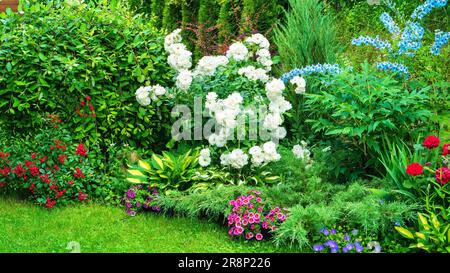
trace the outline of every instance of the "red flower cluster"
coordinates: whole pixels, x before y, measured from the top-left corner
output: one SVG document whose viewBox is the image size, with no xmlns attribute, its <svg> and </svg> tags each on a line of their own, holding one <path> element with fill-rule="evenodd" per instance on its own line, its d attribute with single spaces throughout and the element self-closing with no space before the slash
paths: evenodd
<svg viewBox="0 0 450 273">
<path fill-rule="evenodd" d="M 87 195 L 78 193 L 79 188 L 78 185 L 82 185 L 82 180 L 85 176 L 81 169 L 86 161 L 82 159 L 89 152 L 83 144 L 79 144 L 76 150 L 68 153 L 66 144 L 60 140 L 65 132 L 62 132 L 57 125 L 61 122 L 57 115 L 50 115 L 49 126 L 42 134 L 48 138 L 42 140 L 42 145 L 36 146 L 36 152 L 28 153 L 24 156 L 17 154 L 11 155 L 8 153 L 0 152 L 0 187 L 5 186 L 13 190 L 22 189 L 27 189 L 38 202 L 49 208 L 53 208 L 56 205 L 58 197 L 63 203 L 69 200 L 84 200 Z M 67 181 L 67 177 L 71 175 L 78 179 L 76 182 L 72 181 Z M 68 161 L 72 164 L 77 164 L 69 167 Z M 80 160 L 73 160 L 76 156 Z M 71 172 L 75 167 L 75 173 Z"/>
<path fill-rule="evenodd" d="M 434 136 L 430 136 L 424 139 L 423 146 L 429 149 L 432 149 L 439 146 L 440 144 L 440 139 L 438 137 Z"/>
<path fill-rule="evenodd" d="M 84 110 L 79 108 L 79 106 L 76 110 L 76 113 L 81 117 L 96 117 L 95 109 L 91 103 L 88 103 L 91 101 L 91 97 L 90 96 L 86 96 L 85 98 L 80 100 L 80 106 L 86 108 L 87 105 L 87 109 L 84 109 L 89 113 L 82 113 L 82 110 Z"/>
<path fill-rule="evenodd" d="M 58 128 L 58 125 L 56 124 L 61 123 L 61 121 L 58 116 L 59 115 L 54 115 L 50 114 L 49 117 L 51 119 L 50 121 L 51 125 L 55 128 Z"/>
<path fill-rule="evenodd" d="M 47 196 L 46 201 L 46 202 L 45 206 L 49 208 L 53 208 L 53 207 L 56 203 L 57 202 L 53 200 L 53 201 L 49 198 Z"/>
<path fill-rule="evenodd" d="M 7 153 L 0 152 L 0 159 L 1 157 L 3 161 L 7 161 L 7 159 L 10 155 L 11 154 Z"/>
<path fill-rule="evenodd" d="M 435 172 L 437 182 L 443 185 L 447 184 L 450 180 L 450 169 L 445 167 L 441 167 Z"/>
<path fill-rule="evenodd" d="M 73 174 L 74 177 L 79 179 L 81 178 L 85 178 L 85 176 L 80 168 L 77 167 L 74 173 Z"/>
<path fill-rule="evenodd" d="M 425 165 L 427 170 L 435 173 L 435 177 L 437 182 L 443 185 L 447 184 L 450 180 L 450 168 L 445 166 L 440 168 L 435 171 L 428 168 L 433 164 L 430 162 L 426 162 Z M 406 171 L 407 175 L 416 176 L 423 174 L 424 168 L 420 163 L 414 162 L 407 166 Z M 438 137 L 434 136 L 429 136 L 424 140 L 423 144 L 426 148 L 431 149 L 438 147 L 441 141 Z M 443 144 L 442 156 L 444 157 L 450 154 L 449 150 L 450 144 Z M 445 159 L 443 162 L 445 165 Z"/>
<path fill-rule="evenodd" d="M 418 163 L 414 162 L 415 163 L 412 163 L 407 166 L 406 173 L 412 176 L 417 176 L 423 174 L 423 166 Z"/>
<path fill-rule="evenodd" d="M 86 156 L 86 155 L 88 151 L 86 147 L 82 144 L 79 144 L 77 148 L 76 153 L 77 154 L 83 157 Z"/>
<path fill-rule="evenodd" d="M 442 155 L 449 155 L 450 153 L 450 143 L 446 144 L 444 144 L 443 147 Z"/>
<path fill-rule="evenodd" d="M 86 200 L 85 199 L 87 196 L 87 194 L 82 193 L 84 192 L 79 192 L 78 195 L 79 202 L 80 201 Z"/>
</svg>

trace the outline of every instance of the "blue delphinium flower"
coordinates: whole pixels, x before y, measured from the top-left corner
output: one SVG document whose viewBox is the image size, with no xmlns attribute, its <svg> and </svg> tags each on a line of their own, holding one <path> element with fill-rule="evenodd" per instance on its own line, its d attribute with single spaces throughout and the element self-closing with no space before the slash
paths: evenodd
<svg viewBox="0 0 450 273">
<path fill-rule="evenodd" d="M 317 244 L 313 246 L 313 250 L 317 252 L 320 252 L 324 250 L 324 246 L 321 244 Z"/>
<path fill-rule="evenodd" d="M 332 228 L 331 230 L 331 234 L 334 234 L 332 235 L 336 234 L 336 229 Z"/>
<path fill-rule="evenodd" d="M 384 41 L 379 38 L 379 36 L 377 36 L 374 38 L 373 38 L 369 36 L 361 36 L 357 38 L 355 38 L 352 40 L 352 44 L 358 46 L 364 45 L 366 46 L 370 45 L 374 47 L 379 50 L 383 50 L 386 49 L 389 51 L 391 51 L 392 47 L 390 43 L 388 41 Z"/>
<path fill-rule="evenodd" d="M 397 63 L 387 62 L 380 62 L 382 63 L 377 63 L 377 69 L 384 71 L 388 70 L 394 72 L 399 73 L 405 77 L 407 79 L 409 79 L 409 69 L 405 66 L 401 64 Z"/>
<path fill-rule="evenodd" d="M 448 0 L 427 0 L 425 3 L 417 7 L 411 16 L 412 19 L 416 19 L 420 20 L 424 18 L 427 15 L 435 8 L 440 8 L 446 6 Z"/>
<path fill-rule="evenodd" d="M 435 40 L 430 50 L 432 54 L 437 55 L 441 54 L 440 53 L 441 48 L 448 43 L 449 43 L 450 37 L 450 32 L 448 32 L 436 31 L 435 36 Z"/>
<path fill-rule="evenodd" d="M 388 13 L 385 12 L 381 14 L 380 19 L 380 20 L 386 28 L 391 34 L 396 34 L 394 35 L 400 34 L 400 29 L 396 24 L 392 18 Z"/>
<path fill-rule="evenodd" d="M 346 234 L 345 236 L 344 234 L 344 240 L 346 241 L 350 241 L 351 237 L 350 236 Z"/>
<path fill-rule="evenodd" d="M 419 24 L 414 22 L 409 22 L 405 27 L 405 28 L 402 34 L 401 39 L 398 45 L 399 49 L 397 53 L 401 55 L 407 53 L 411 53 L 411 51 L 415 51 L 419 49 L 421 46 L 422 41 L 425 31 L 423 27 Z"/>
<path fill-rule="evenodd" d="M 287 73 L 282 76 L 280 79 L 286 83 L 290 80 L 296 76 L 306 76 L 314 74 L 337 74 L 341 73 L 341 69 L 338 64 L 315 64 L 317 65 L 312 65 L 304 67 L 299 69 L 299 68 L 294 69 Z"/>
</svg>

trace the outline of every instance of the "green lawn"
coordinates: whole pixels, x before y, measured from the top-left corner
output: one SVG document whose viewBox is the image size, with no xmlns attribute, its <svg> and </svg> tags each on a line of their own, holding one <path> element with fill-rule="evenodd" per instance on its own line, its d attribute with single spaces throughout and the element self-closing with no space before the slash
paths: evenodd
<svg viewBox="0 0 450 273">
<path fill-rule="evenodd" d="M 139 215 L 135 217 L 128 217 L 122 209 L 93 204 L 81 205 L 51 210 L 39 207 L 30 203 L 13 199 L 0 198 L 0 252 L 43 252 L 47 253 L 58 252 L 70 252 L 66 249 L 69 242 L 74 241 L 79 243 L 81 247 L 81 252 L 149 252 L 153 253 L 166 252 L 284 252 L 288 250 L 275 248 L 271 242 L 258 243 L 230 240 L 226 229 L 217 224 L 195 219 L 168 217 L 148 213 Z"/>
</svg>

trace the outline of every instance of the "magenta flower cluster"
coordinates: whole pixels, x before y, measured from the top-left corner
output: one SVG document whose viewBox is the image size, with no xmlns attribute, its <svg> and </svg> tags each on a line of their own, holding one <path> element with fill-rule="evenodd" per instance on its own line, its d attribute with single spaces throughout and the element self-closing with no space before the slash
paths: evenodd
<svg viewBox="0 0 450 273">
<path fill-rule="evenodd" d="M 281 223 L 285 221 L 287 214 L 283 213 L 286 209 L 281 210 L 278 206 L 269 211 L 265 210 L 265 206 L 260 192 L 255 190 L 251 190 L 249 195 L 245 196 L 245 195 L 240 196 L 235 199 L 230 201 L 230 205 L 232 206 L 231 213 L 228 217 L 229 235 L 233 237 L 243 236 L 247 240 L 256 239 L 258 242 L 270 236 L 270 231 L 273 231 L 277 229 Z"/>
</svg>

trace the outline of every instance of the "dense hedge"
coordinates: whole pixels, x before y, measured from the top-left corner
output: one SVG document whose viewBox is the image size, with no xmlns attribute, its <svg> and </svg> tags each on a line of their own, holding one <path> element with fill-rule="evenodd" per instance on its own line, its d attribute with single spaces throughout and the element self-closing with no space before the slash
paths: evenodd
<svg viewBox="0 0 450 273">
<path fill-rule="evenodd" d="M 163 36 L 148 19 L 143 19 L 122 8 L 93 7 L 81 6 L 53 8 L 42 5 L 37 5 L 25 11 L 23 16 L 16 14 L 2 14 L 0 29 L 0 124 L 3 130 L 10 130 L 11 134 L 30 131 L 41 123 L 42 117 L 50 113 L 57 113 L 71 123 L 69 125 L 76 134 L 74 138 L 83 139 L 87 144 L 98 143 L 104 152 L 110 144 L 128 144 L 138 147 L 147 147 L 162 143 L 168 128 L 169 109 L 157 106 L 141 107 L 135 101 L 135 91 L 140 85 L 155 84 L 164 85 L 172 78 L 163 47 Z M 81 118 L 76 113 L 80 100 L 90 95 L 96 117 Z"/>
<path fill-rule="evenodd" d="M 156 0 L 127 0 L 131 9 L 137 13 L 143 13 L 154 16 L 156 27 L 162 27 L 170 31 L 186 23 L 202 26 L 206 28 L 217 27 L 217 34 L 220 43 L 227 42 L 231 38 L 236 37 L 243 33 L 253 32 L 258 31 L 262 33 L 270 32 L 275 25 L 283 18 L 283 9 L 288 7 L 287 0 L 181 0 L 170 0 L 166 1 Z M 197 39 L 201 41 L 206 41 L 210 37 L 205 35 L 205 30 L 199 30 Z M 202 50 L 197 46 L 196 53 Z"/>
</svg>

